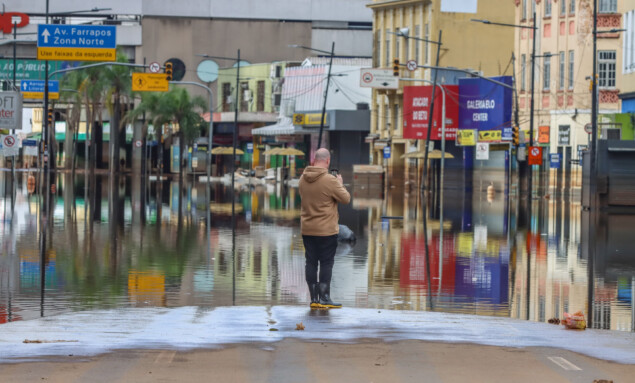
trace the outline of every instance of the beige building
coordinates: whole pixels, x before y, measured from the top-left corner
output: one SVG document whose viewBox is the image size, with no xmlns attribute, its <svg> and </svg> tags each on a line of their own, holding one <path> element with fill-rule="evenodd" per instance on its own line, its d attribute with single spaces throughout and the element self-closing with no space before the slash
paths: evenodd
<svg viewBox="0 0 635 383">
<path fill-rule="evenodd" d="M 532 26 L 534 11 L 536 15 L 536 56 L 535 63 L 534 104 L 534 143 L 548 147 L 550 153 L 563 152 L 565 163 L 578 157 L 578 145 L 587 145 L 590 137 L 584 127 L 591 122 L 591 93 L 590 88 L 593 65 L 593 0 L 516 0 L 515 24 Z M 599 123 L 608 122 L 602 115 L 620 111 L 619 93 L 622 82 L 622 71 L 618 69 L 618 63 L 622 62 L 622 45 L 620 33 L 605 33 L 613 29 L 622 28 L 622 16 L 619 12 L 616 0 L 598 0 L 598 33 L 597 38 Z M 516 29 L 514 42 L 517 61 L 516 70 L 518 85 L 518 105 L 520 112 L 520 126 L 522 130 L 529 131 L 531 88 L 531 58 L 533 38 L 531 29 Z"/>
<path fill-rule="evenodd" d="M 619 85 L 620 97 L 622 103 L 621 110 L 624 113 L 635 113 L 635 0 L 625 0 L 618 3 L 618 11 L 622 16 L 622 28 L 626 30 L 622 34 L 622 61 L 620 67 L 622 75 L 622 80 Z"/>
<path fill-rule="evenodd" d="M 513 31 L 472 22 L 472 18 L 489 20 L 506 23 L 512 23 L 514 19 L 514 3 L 510 1 L 478 1 L 476 13 L 453 13 L 441 11 L 441 0 L 375 0 L 367 6 L 373 10 L 373 48 L 374 68 L 392 68 L 393 58 L 398 58 L 402 64 L 409 60 L 414 60 L 420 65 L 435 65 L 437 45 L 416 40 L 415 37 L 437 42 L 441 30 L 443 44 L 440 51 L 439 66 L 469 69 L 480 71 L 485 76 L 504 75 L 511 59 L 514 48 Z M 405 152 L 422 147 L 421 140 L 403 140 L 403 86 L 423 83 L 400 81 L 400 88 L 396 90 L 374 90 L 372 101 L 371 134 L 368 140 L 371 146 L 370 163 L 379 165 L 384 164 L 382 152 L 386 145 L 391 145 L 391 158 L 386 161 L 389 182 L 396 185 L 403 184 L 410 169 L 408 161 L 400 158 Z M 400 78 L 409 78 L 432 79 L 432 71 L 428 69 L 419 69 L 410 73 L 405 67 L 401 67 Z M 402 28 L 408 28 L 409 39 L 396 35 Z M 506 73 L 511 75 L 511 67 Z"/>
</svg>

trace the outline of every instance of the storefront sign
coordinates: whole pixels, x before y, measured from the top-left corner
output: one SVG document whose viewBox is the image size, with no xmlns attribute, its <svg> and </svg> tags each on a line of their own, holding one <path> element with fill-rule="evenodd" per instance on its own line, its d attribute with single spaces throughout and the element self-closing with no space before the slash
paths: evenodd
<svg viewBox="0 0 635 383">
<path fill-rule="evenodd" d="M 479 134 L 479 142 L 501 142 L 502 138 L 502 132 L 499 130 L 488 130 L 484 131 L 480 131 Z"/>
<path fill-rule="evenodd" d="M 426 139 L 429 123 L 430 105 L 432 97 L 432 86 L 406 86 L 404 89 L 403 100 L 404 104 L 403 113 L 403 138 L 410 139 Z M 458 101 L 456 95 L 459 90 L 457 85 L 445 85 L 443 87 L 447 93 L 445 109 L 446 132 L 445 136 L 446 140 L 455 140 L 457 135 L 458 107 Z M 437 86 L 435 94 L 435 103 L 433 119 L 433 128 L 431 134 L 431 140 L 441 140 L 442 118 L 442 106 L 443 94 Z"/>
<path fill-rule="evenodd" d="M 29 80 L 39 79 L 43 81 L 46 67 L 45 61 L 33 60 L 16 60 L 16 80 Z M 13 78 L 13 59 L 0 59 L 0 77 L 11 79 Z M 49 74 L 57 70 L 66 68 L 70 65 L 66 62 L 50 61 L 48 62 Z M 58 79 L 62 77 L 61 75 L 56 75 L 51 78 L 54 79 Z"/>
<path fill-rule="evenodd" d="M 538 143 L 543 144 L 549 144 L 550 140 L 550 127 L 548 126 L 539 126 L 538 133 Z"/>
<path fill-rule="evenodd" d="M 22 95 L 18 92 L 2 92 L 0 95 L 0 129 L 13 129 L 20 130 L 22 123 Z"/>
<path fill-rule="evenodd" d="M 457 133 L 457 137 L 456 144 L 459 146 L 475 146 L 476 144 L 477 133 L 476 130 L 468 129 L 464 129 L 466 130 L 458 130 Z"/>
<path fill-rule="evenodd" d="M 534 146 L 529 148 L 529 165 L 542 165 L 542 147 L 538 147 Z"/>
<path fill-rule="evenodd" d="M 459 82 L 459 129 L 476 129 L 480 132 L 489 131 L 501 132 L 499 133 L 490 133 L 487 137 L 500 137 L 499 141 L 512 141 L 511 117 L 512 103 L 512 91 L 511 89 L 484 79 L 478 78 L 461 78 Z M 512 76 L 492 77 L 492 79 L 505 84 L 512 85 Z"/>
<path fill-rule="evenodd" d="M 18 12 L 5 12 L 0 15 L 0 31 L 5 34 L 9 34 L 13 32 L 13 27 L 20 28 L 25 26 L 29 24 L 29 16 L 26 14 Z"/>
<path fill-rule="evenodd" d="M 308 113 L 306 114 L 293 114 L 293 124 L 303 126 L 321 126 L 321 119 L 322 113 Z M 328 125 L 328 114 L 324 114 L 324 126 Z"/>
</svg>

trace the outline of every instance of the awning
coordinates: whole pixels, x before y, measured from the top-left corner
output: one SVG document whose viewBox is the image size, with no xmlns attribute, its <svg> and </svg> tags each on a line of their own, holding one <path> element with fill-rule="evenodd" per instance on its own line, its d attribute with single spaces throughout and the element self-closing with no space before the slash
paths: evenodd
<svg viewBox="0 0 635 383">
<path fill-rule="evenodd" d="M 315 129 L 311 130 L 305 129 L 293 125 L 290 117 L 284 117 L 279 120 L 277 124 L 272 125 L 259 128 L 252 129 L 252 135 L 265 135 L 263 136 L 282 135 L 309 134 L 316 131 Z"/>
</svg>

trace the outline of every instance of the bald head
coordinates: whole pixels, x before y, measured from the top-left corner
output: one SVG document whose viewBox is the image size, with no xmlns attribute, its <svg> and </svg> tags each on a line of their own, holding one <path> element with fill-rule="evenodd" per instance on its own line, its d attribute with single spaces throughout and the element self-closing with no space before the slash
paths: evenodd
<svg viewBox="0 0 635 383">
<path fill-rule="evenodd" d="M 330 163 L 330 152 L 325 148 L 321 148 L 316 151 L 316 152 L 314 160 L 314 166 L 323 167 L 328 169 L 328 167 Z"/>
</svg>

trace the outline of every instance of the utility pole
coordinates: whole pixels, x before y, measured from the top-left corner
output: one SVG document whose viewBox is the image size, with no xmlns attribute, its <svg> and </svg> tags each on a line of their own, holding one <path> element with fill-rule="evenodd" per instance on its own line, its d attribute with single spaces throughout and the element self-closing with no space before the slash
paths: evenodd
<svg viewBox="0 0 635 383">
<path fill-rule="evenodd" d="M 597 61 L 597 0 L 593 0 L 593 41 L 592 80 L 591 123 L 592 130 L 590 148 L 590 159 L 589 163 L 590 167 L 590 183 L 589 181 L 590 189 L 590 209 L 596 209 L 597 173 L 597 117 L 598 101 L 597 92 L 598 88 Z"/>
<path fill-rule="evenodd" d="M 324 94 L 324 98 L 321 116 L 319 135 L 317 145 L 317 149 L 321 148 L 322 139 L 324 126 L 324 122 L 326 110 L 326 106 L 329 87 L 330 81 L 331 73 L 334 51 L 335 42 L 333 40 L 332 44 L 332 48 L 330 54 L 330 58 L 327 77 L 326 81 L 326 85 Z"/>
</svg>

